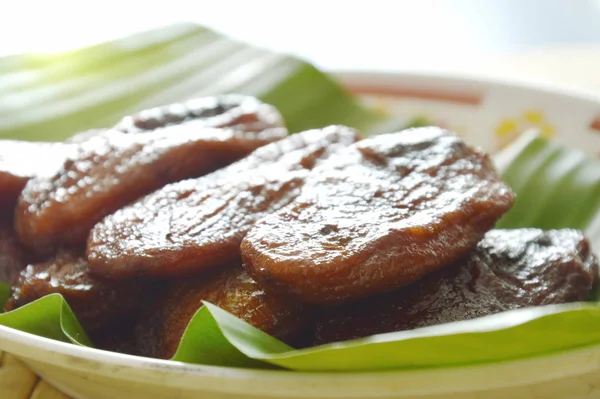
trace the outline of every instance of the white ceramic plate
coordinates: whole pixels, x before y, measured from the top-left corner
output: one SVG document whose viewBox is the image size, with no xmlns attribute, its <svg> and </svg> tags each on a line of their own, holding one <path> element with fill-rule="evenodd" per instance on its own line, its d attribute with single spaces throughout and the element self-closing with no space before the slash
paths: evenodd
<svg viewBox="0 0 600 399">
<path fill-rule="evenodd" d="M 193 365 L 124 355 L 61 343 L 0 326 L 0 349 L 18 356 L 47 381 L 74 398 L 89 399 L 128 398 L 132 399 L 185 398 L 227 399 L 262 398 L 406 398 L 433 399 L 516 398 L 600 398 L 600 346 L 582 349 L 544 357 L 483 365 L 414 371 L 394 371 L 370 373 L 305 373 L 282 371 L 264 371 Z M 435 75 L 347 73 L 338 75 L 347 87 L 373 105 L 391 113 L 406 117 L 425 116 L 459 133 L 469 142 L 492 152 L 501 148 L 529 127 L 536 127 L 542 132 L 595 155 L 600 155 L 600 96 L 570 89 Z"/>
</svg>

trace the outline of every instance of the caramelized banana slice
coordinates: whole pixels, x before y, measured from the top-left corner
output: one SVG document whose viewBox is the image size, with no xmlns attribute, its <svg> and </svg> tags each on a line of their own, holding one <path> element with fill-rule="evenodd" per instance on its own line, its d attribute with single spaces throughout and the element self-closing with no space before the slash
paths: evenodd
<svg viewBox="0 0 600 399">
<path fill-rule="evenodd" d="M 285 136 L 285 129 L 275 128 L 256 133 L 236 130 L 202 128 L 190 129 L 188 125 L 179 125 L 156 130 L 148 134 L 130 135 L 115 131 L 108 131 L 79 144 L 75 155 L 68 158 L 60 171 L 51 177 L 31 179 L 23 191 L 16 208 L 15 225 L 21 241 L 31 249 L 41 253 L 50 253 L 60 246 L 79 247 L 83 245 L 91 228 L 104 217 L 139 197 L 172 182 L 209 173 L 246 155 L 256 148 Z"/>
<path fill-rule="evenodd" d="M 256 223 L 245 238 L 241 247 L 244 266 L 251 276 L 266 289 L 293 296 L 305 302 L 317 305 L 332 305 L 394 290 L 448 264 L 467 254 L 513 203 L 513 193 L 499 178 L 489 157 L 466 145 L 458 136 L 439 128 L 430 127 L 405 130 L 399 133 L 382 135 L 366 139 L 336 154 L 315 168 L 306 180 L 299 197 L 288 206 Z"/>
<path fill-rule="evenodd" d="M 469 319 L 518 308 L 589 300 L 593 288 L 598 280 L 598 260 L 590 251 L 589 243 L 580 232 L 572 230 L 555 230 L 546 232 L 536 229 L 520 229 L 516 230 L 491 230 L 467 258 L 453 265 L 428 275 L 411 285 L 400 290 L 353 304 L 349 304 L 324 310 L 317 324 L 315 345 L 364 337 L 376 334 L 404 330 Z"/>
<path fill-rule="evenodd" d="M 356 132 L 348 127 L 333 126 L 328 128 L 299 133 L 258 149 L 247 157 L 228 167 L 201 178 L 188 180 L 166 186 L 131 205 L 114 213 L 95 226 L 90 235 L 87 254 L 91 269 L 96 273 L 114 278 L 126 278 L 143 275 L 156 276 L 177 276 L 210 269 L 231 262 L 239 261 L 240 256 L 239 245 L 246 232 L 260 218 L 286 205 L 296 197 L 310 169 L 334 152 L 351 144 L 357 139 Z"/>
<path fill-rule="evenodd" d="M 271 105 L 263 103 L 254 97 L 236 94 L 221 95 L 194 99 L 184 102 L 148 109 L 127 117 L 116 125 L 114 129 L 127 133 L 142 133 L 164 127 L 191 121 L 207 127 L 232 127 L 251 132 L 259 132 L 277 126 L 284 127 L 282 118 L 278 111 Z"/>
</svg>

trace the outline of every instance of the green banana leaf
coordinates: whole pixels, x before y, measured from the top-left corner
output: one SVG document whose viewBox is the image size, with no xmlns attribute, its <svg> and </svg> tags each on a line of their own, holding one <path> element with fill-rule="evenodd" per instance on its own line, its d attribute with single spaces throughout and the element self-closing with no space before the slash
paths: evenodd
<svg viewBox="0 0 600 399">
<path fill-rule="evenodd" d="M 572 149 L 554 141 L 549 141 L 537 135 L 534 130 L 524 135 L 507 151 L 498 155 L 497 159 L 503 180 L 513 188 L 517 195 L 514 206 L 498 223 L 497 228 L 537 227 L 542 229 L 563 228 L 567 227 L 585 230 L 591 229 L 588 233 L 593 233 L 592 224 L 597 223 L 600 207 L 600 162 L 581 151 Z M 597 235 L 591 237 L 596 239 Z"/>
<path fill-rule="evenodd" d="M 50 294 L 40 299 L 23 306 L 11 312 L 0 314 L 0 324 L 9 327 L 40 336 L 65 342 L 88 346 L 93 346 L 91 341 L 81 326 L 68 304 L 60 294 Z M 4 283 L 0 283 L 0 292 L 5 292 L 9 291 L 8 285 Z M 4 301 L 1 305 L 4 307 Z"/>
<path fill-rule="evenodd" d="M 594 302 L 559 305 L 521 309 L 476 319 L 413 330 L 377 335 L 361 339 L 300 350 L 296 350 L 206 301 L 189 323 L 173 360 L 192 363 L 251 368 L 278 368 L 307 371 L 366 371 L 425 368 L 463 365 L 531 357 L 600 344 L 600 304 Z M 600 179 L 593 171 L 600 169 L 600 161 L 594 160 L 581 152 L 531 134 L 526 136 L 496 158 L 504 177 L 520 196 L 517 214 L 529 216 L 529 226 L 542 225 L 550 227 L 584 227 L 597 246 L 600 242 L 598 232 L 600 206 L 595 195 Z M 55 294 L 40 299 L 26 306 L 0 316 L 0 324 L 63 341 L 89 345 L 89 341 L 62 297 Z M 521 218 L 509 214 L 502 222 L 503 227 L 521 227 Z M 561 190 L 561 201 L 568 202 L 564 209 L 552 199 Z M 537 184 L 537 190 L 529 190 L 530 181 Z M 586 208 L 585 217 L 580 216 L 582 207 Z M 567 214 L 557 214 L 557 209 L 564 210 Z M 577 202 L 577 207 L 567 206 Z"/>
<path fill-rule="evenodd" d="M 366 133 L 378 130 L 378 126 L 393 126 L 394 130 L 407 126 L 409 121 L 395 119 L 362 105 L 330 77 L 309 64 L 299 59 L 274 53 L 232 40 L 195 24 L 180 24 L 150 31 L 94 46 L 55 55 L 19 55 L 0 59 L 0 137 L 25 140 L 59 141 L 81 131 L 112 126 L 124 116 L 143 109 L 181 101 L 200 96 L 225 93 L 241 93 L 255 96 L 279 108 L 291 133 L 332 124 L 342 124 L 354 127 Z"/>
<path fill-rule="evenodd" d="M 223 350 L 230 350 L 230 345 L 251 359 L 288 369 L 303 371 L 368 371 L 398 369 L 410 369 L 461 365 L 528 357 L 600 343 L 600 336 L 597 329 L 600 325 L 600 304 L 576 304 L 522 309 L 473 320 L 407 331 L 383 334 L 361 339 L 300 350 L 293 349 L 213 305 L 205 303 L 187 329 L 195 328 L 194 324 L 216 322 L 219 326 L 220 332 L 226 339 L 221 342 Z M 203 353 L 216 348 L 197 337 L 188 335 L 183 339 L 174 359 L 194 363 L 205 363 Z M 238 363 L 212 363 L 216 365 L 246 367 L 246 363 L 242 361 Z M 189 346 L 191 340 L 196 340 L 195 345 Z"/>
</svg>

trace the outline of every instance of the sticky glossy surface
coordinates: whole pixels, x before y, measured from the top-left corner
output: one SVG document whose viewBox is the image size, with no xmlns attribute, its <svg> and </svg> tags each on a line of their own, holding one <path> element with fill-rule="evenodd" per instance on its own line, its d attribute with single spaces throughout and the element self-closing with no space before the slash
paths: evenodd
<svg viewBox="0 0 600 399">
<path fill-rule="evenodd" d="M 491 230 L 467 258 L 453 265 L 428 275 L 411 285 L 397 291 L 356 303 L 327 309 L 320 315 L 316 331 L 315 343 L 320 344 L 369 336 L 375 334 L 406 330 L 474 318 L 523 307 L 547 305 L 588 300 L 598 277 L 598 260 L 590 251 L 589 243 L 578 230 L 553 230 L 545 232 L 537 229 L 519 229 L 515 230 Z"/>
<path fill-rule="evenodd" d="M 254 97 L 235 94 L 228 94 L 201 98 L 145 110 L 125 118 L 115 126 L 115 129 L 127 133 L 143 133 L 159 128 L 191 121 L 209 127 L 231 127 L 249 131 L 259 132 L 274 126 L 283 126 L 283 122 L 280 114 L 273 106 L 263 103 Z"/>
<path fill-rule="evenodd" d="M 91 268 L 99 274 L 120 278 L 138 275 L 174 276 L 213 268 L 240 259 L 239 245 L 246 232 L 260 218 L 286 205 L 296 197 L 310 169 L 337 150 L 353 143 L 357 138 L 355 131 L 347 127 L 334 126 L 320 130 L 315 130 L 296 134 L 257 150 L 247 157 L 228 167 L 201 178 L 188 180 L 166 186 L 135 203 L 116 212 L 94 227 L 88 241 L 88 258 Z"/>
<path fill-rule="evenodd" d="M 58 246 L 79 246 L 84 243 L 92 226 L 106 216 L 133 200 L 171 182 L 208 173 L 242 157 L 258 147 L 284 136 L 287 132 L 282 128 L 273 128 L 258 133 L 233 130 L 200 128 L 192 130 L 189 126 L 178 125 L 141 135 L 130 135 L 110 130 L 78 145 L 77 154 L 67 160 L 59 173 L 49 178 L 36 178 L 29 181 L 23 191 L 16 208 L 15 225 L 20 238 L 25 245 L 38 252 L 49 252 Z"/>
<path fill-rule="evenodd" d="M 108 280 L 91 275 L 85 258 L 79 253 L 72 251 L 60 251 L 57 255 L 48 261 L 27 266 L 21 273 L 17 282 L 13 287 L 10 298 L 5 307 L 7 311 L 12 310 L 49 294 L 56 293 L 62 294 L 85 329 L 89 331 L 130 314 L 141 307 L 147 300 L 152 291 L 152 283 L 139 281 L 117 282 Z"/>
<path fill-rule="evenodd" d="M 250 275 L 266 288 L 292 295 L 309 303 L 324 305 L 339 303 L 393 290 L 416 280 L 425 274 L 448 264 L 467 253 L 513 202 L 513 193 L 498 177 L 494 168 L 487 156 L 466 145 L 460 138 L 445 130 L 431 127 L 405 130 L 399 133 L 376 136 L 359 142 L 315 168 L 307 179 L 300 196 L 286 208 L 260 221 L 250 230 L 241 247 L 244 264 Z"/>
<path fill-rule="evenodd" d="M 68 155 L 73 154 L 74 146 L 61 143 L 30 142 L 10 140 L 0 140 L 0 215 L 7 215 L 12 216 L 17 199 L 29 179 L 34 177 L 49 178 L 59 171 Z"/>
<path fill-rule="evenodd" d="M 285 340 L 294 338 L 309 328 L 309 314 L 303 305 L 284 297 L 267 294 L 248 275 L 240 265 L 231 265 L 226 269 L 211 274 L 173 283 L 162 299 L 156 304 L 148 309 L 142 317 L 136 331 L 137 345 L 142 355 L 160 358 L 169 358 L 173 356 L 186 327 L 194 314 L 202 306 L 201 301 L 207 301 L 225 310 L 273 336 Z"/>
</svg>

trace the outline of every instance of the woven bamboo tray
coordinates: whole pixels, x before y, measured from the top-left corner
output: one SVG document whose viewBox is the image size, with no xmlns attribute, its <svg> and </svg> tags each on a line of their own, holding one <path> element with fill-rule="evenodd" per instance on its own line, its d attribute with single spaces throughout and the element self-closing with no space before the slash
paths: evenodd
<svg viewBox="0 0 600 399">
<path fill-rule="evenodd" d="M 25 366 L 22 362 L 10 355 L 0 351 L 0 398 L 5 399 L 71 399 L 42 380 L 34 373 Z"/>
</svg>

